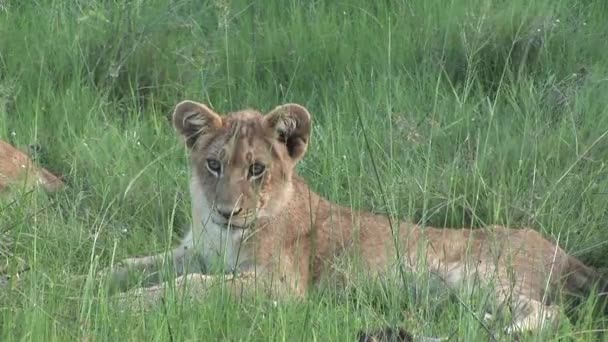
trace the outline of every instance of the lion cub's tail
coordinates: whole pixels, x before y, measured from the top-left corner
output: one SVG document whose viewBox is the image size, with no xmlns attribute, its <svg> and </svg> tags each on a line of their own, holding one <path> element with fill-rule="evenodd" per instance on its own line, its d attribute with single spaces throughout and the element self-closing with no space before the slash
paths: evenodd
<svg viewBox="0 0 608 342">
<path fill-rule="evenodd" d="M 600 304 L 603 305 L 605 311 L 608 313 L 608 279 L 593 268 L 585 265 L 579 260 L 573 256 L 569 256 L 566 271 L 565 285 L 568 290 L 580 294 L 588 294 L 595 288 L 599 297 Z"/>
</svg>

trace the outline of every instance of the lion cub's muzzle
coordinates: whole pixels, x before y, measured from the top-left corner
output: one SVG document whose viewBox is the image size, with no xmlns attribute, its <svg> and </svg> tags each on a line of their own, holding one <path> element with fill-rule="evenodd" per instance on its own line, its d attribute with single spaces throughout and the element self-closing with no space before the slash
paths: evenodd
<svg viewBox="0 0 608 342">
<path fill-rule="evenodd" d="M 242 208 L 236 208 L 232 209 L 217 207 L 212 215 L 212 221 L 217 224 L 223 226 L 233 228 L 241 229 L 245 229 L 251 227 L 255 220 L 256 216 L 255 210 L 250 210 Z"/>
</svg>

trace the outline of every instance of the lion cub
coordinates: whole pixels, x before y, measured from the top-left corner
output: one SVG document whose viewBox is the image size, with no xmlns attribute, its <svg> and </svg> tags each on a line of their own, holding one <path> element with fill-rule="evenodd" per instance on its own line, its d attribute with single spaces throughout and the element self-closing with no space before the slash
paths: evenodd
<svg viewBox="0 0 608 342">
<path fill-rule="evenodd" d="M 495 296 L 499 304 L 508 304 L 512 309 L 514 320 L 510 330 L 538 329 L 545 321 L 556 319 L 560 308 L 544 303 L 548 290 L 568 289 L 577 292 L 590 289 L 601 278 L 592 270 L 532 229 L 511 229 L 500 226 L 492 226 L 485 229 L 439 229 L 403 222 L 392 228 L 387 217 L 365 212 L 356 212 L 331 202 L 317 194 L 295 172 L 296 164 L 305 156 L 311 133 L 311 115 L 307 109 L 297 104 L 285 104 L 264 115 L 254 110 L 244 110 L 221 116 L 203 104 L 185 100 L 176 106 L 172 118 L 173 125 L 184 140 L 190 156 L 191 166 L 190 190 L 192 201 L 192 221 L 191 228 L 178 247 L 168 253 L 126 260 L 111 272 L 115 284 L 125 288 L 128 272 L 145 273 L 147 285 L 161 282 L 164 259 L 170 260 L 178 276 L 177 284 L 190 286 L 174 286 L 179 291 L 203 291 L 210 281 L 220 276 L 208 276 L 214 266 L 235 275 L 229 278 L 237 296 L 244 289 L 260 288 L 274 296 L 285 295 L 303 296 L 311 286 L 338 275 L 336 262 L 343 256 L 355 256 L 367 276 L 387 274 L 403 267 L 415 272 L 429 271 L 443 279 L 448 286 L 455 287 L 474 277 L 495 289 Z M 124 297 L 143 296 L 151 302 L 161 297 L 166 283 L 148 288 L 140 288 L 127 293 Z"/>
<path fill-rule="evenodd" d="M 47 170 L 36 166 L 28 155 L 6 142 L 0 140 L 0 193 L 4 192 L 11 185 L 25 185 L 28 190 L 33 187 L 39 185 L 48 192 L 58 191 L 65 186 L 62 180 Z"/>
</svg>

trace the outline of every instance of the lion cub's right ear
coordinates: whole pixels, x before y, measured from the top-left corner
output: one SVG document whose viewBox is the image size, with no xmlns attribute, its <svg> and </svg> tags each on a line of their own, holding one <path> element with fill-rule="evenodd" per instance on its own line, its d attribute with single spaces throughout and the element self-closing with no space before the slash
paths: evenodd
<svg viewBox="0 0 608 342">
<path fill-rule="evenodd" d="M 172 121 L 175 128 L 184 138 L 188 148 L 192 148 L 197 140 L 201 137 L 203 137 L 222 127 L 222 121 L 221 117 L 205 105 L 197 102 L 187 100 L 177 104 L 172 116 Z"/>
</svg>

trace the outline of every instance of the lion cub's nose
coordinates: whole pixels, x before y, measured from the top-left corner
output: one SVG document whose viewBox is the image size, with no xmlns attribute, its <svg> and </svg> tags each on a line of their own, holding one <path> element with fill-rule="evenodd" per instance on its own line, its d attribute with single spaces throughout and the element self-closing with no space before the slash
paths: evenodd
<svg viewBox="0 0 608 342">
<path fill-rule="evenodd" d="M 242 208 L 237 208 L 239 209 L 234 209 L 230 211 L 231 210 L 226 210 L 218 209 L 218 213 L 227 220 L 231 218 L 231 216 L 237 216 L 242 210 Z"/>
</svg>

